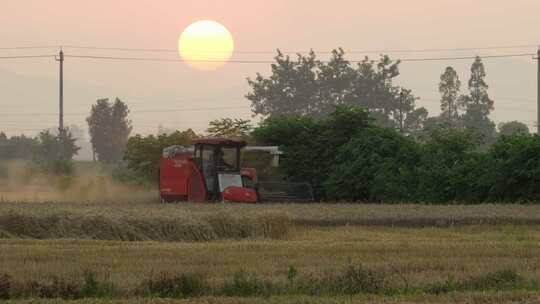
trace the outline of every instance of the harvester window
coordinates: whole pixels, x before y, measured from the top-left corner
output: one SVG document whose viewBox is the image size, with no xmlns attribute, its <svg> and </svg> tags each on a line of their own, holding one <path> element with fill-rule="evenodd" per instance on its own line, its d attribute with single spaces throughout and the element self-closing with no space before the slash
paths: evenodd
<svg viewBox="0 0 540 304">
<path fill-rule="evenodd" d="M 215 188 L 215 183 L 216 183 L 215 179 L 214 156 L 214 149 L 204 148 L 202 151 L 202 169 L 206 184 L 207 190 L 210 192 L 214 192 Z"/>
<path fill-rule="evenodd" d="M 218 171 L 237 171 L 239 170 L 238 165 L 238 159 L 237 150 L 239 150 L 235 147 L 222 147 L 218 153 L 217 163 Z"/>
</svg>

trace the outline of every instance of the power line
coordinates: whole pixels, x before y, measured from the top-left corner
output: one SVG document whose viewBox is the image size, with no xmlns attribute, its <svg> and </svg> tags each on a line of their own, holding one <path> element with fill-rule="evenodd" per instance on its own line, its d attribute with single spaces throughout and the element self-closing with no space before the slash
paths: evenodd
<svg viewBox="0 0 540 304">
<path fill-rule="evenodd" d="M 434 48 L 412 49 L 384 49 L 362 50 L 345 51 L 345 53 L 367 54 L 380 53 L 410 53 L 433 52 L 467 51 L 490 50 L 512 49 L 527 48 L 536 48 L 539 44 L 525 44 L 523 45 L 509 45 L 499 46 L 477 47 L 449 48 Z M 178 49 L 141 48 L 110 47 L 89 46 L 71 45 L 64 45 L 63 47 L 67 49 L 82 49 L 101 50 L 143 52 L 156 52 L 177 53 Z M 234 51 L 234 53 L 243 54 L 277 54 L 277 49 L 274 51 Z M 194 50 L 195 52 L 206 53 L 222 53 L 225 51 L 207 50 Z M 306 53 L 306 51 L 280 51 L 283 53 Z M 315 53 L 326 54 L 330 54 L 333 52 L 327 51 L 318 51 Z"/>
<path fill-rule="evenodd" d="M 274 64 L 276 61 L 262 60 L 240 60 L 236 59 L 224 60 L 197 60 L 175 59 L 151 57 L 131 57 L 109 56 L 80 55 L 76 54 L 74 55 L 65 55 L 66 58 L 72 58 L 96 60 L 123 61 L 156 62 L 189 62 L 212 63 L 228 63 L 251 64 Z M 414 62 L 437 61 L 464 60 L 469 60 L 474 59 L 478 56 L 463 56 L 459 57 L 444 57 L 422 58 L 408 58 L 398 59 L 402 62 Z M 519 53 L 515 54 L 509 54 L 491 55 L 479 56 L 483 59 L 505 58 L 520 57 L 531 57 L 535 55 L 534 53 Z M 0 59 L 20 59 L 43 58 L 53 58 L 57 55 L 51 54 L 47 55 L 30 55 L 8 56 L 0 56 Z M 365 60 L 347 60 L 352 63 L 361 63 Z"/>
<path fill-rule="evenodd" d="M 474 59 L 478 56 L 464 56 L 462 57 L 448 57 L 426 58 L 412 58 L 400 59 L 400 61 L 405 62 L 410 62 L 431 61 L 439 61 L 460 60 L 467 60 Z M 536 55 L 533 53 L 523 53 L 521 54 L 511 54 L 495 55 L 479 56 L 479 57 L 483 59 L 496 58 L 501 58 L 522 57 L 527 57 Z"/>
<path fill-rule="evenodd" d="M 0 59 L 21 59 L 38 58 L 52 58 L 56 56 L 54 55 L 22 55 L 18 56 L 0 56 Z"/>
<path fill-rule="evenodd" d="M 48 45 L 46 46 L 24 46 L 6 47 L 0 47 L 0 50 L 17 50 L 34 49 L 57 49 L 62 47 L 58 45 Z"/>
<path fill-rule="evenodd" d="M 275 61 L 259 60 L 238 60 L 234 59 L 230 60 L 195 60 L 175 59 L 171 59 L 151 57 L 122 57 L 104 56 L 82 55 L 65 55 L 65 57 L 70 58 L 90 59 L 97 60 L 126 61 L 135 61 L 158 62 L 189 62 L 212 63 L 234 63 L 257 64 L 272 64 L 276 63 Z M 423 58 L 410 58 L 398 59 L 402 62 L 443 61 L 458 60 L 469 60 L 474 59 L 478 56 L 463 56 L 461 57 L 445 57 Z M 507 54 L 495 55 L 479 56 L 483 59 L 508 58 L 517 57 L 531 57 L 536 54 L 531 53 L 522 53 L 518 54 Z M 365 60 L 348 60 L 352 63 L 361 63 Z"/>
<path fill-rule="evenodd" d="M 161 58 L 139 57 L 121 57 L 103 56 L 81 55 L 65 55 L 65 57 L 70 58 L 92 59 L 99 60 L 134 61 L 159 62 L 189 62 L 212 63 L 235 63 L 258 64 L 268 64 L 275 63 L 274 61 L 260 60 L 234 60 L 236 59 L 228 60 L 195 60 L 173 59 Z"/>
<path fill-rule="evenodd" d="M 221 110 L 250 109 L 249 106 L 236 107 L 224 106 L 222 107 L 190 108 L 186 108 L 178 109 L 180 108 L 166 109 L 140 110 L 138 111 L 130 111 L 130 114 L 147 113 L 155 113 L 178 112 L 189 112 L 206 111 Z M 11 116 L 15 115 L 22 116 L 45 116 L 58 115 L 58 113 L 39 113 L 36 112 L 32 113 L 2 113 L 2 114 Z M 72 112 L 70 113 L 65 113 L 65 115 L 89 115 L 90 112 Z"/>
<path fill-rule="evenodd" d="M 437 52 L 475 51 L 484 50 L 520 49 L 525 48 L 536 48 L 540 44 L 523 44 L 521 45 L 507 45 L 499 46 L 477 47 L 445 48 L 431 48 L 409 49 L 383 49 L 361 50 L 345 51 L 345 53 L 354 54 L 394 53 L 414 53 Z M 116 47 L 87 46 L 79 45 L 44 45 L 42 46 L 26 46 L 4 47 L 0 47 L 0 50 L 14 50 L 37 49 L 51 49 L 55 48 L 60 49 L 75 49 L 98 50 L 116 51 L 139 52 L 177 53 L 179 49 L 153 48 L 138 48 Z M 248 51 L 236 50 L 232 53 L 243 54 L 277 54 L 277 49 L 273 51 Z M 204 53 L 224 53 L 224 51 L 214 50 L 194 50 L 195 52 Z M 280 50 L 280 52 L 286 54 L 295 53 L 306 53 L 310 51 L 290 51 Z M 331 54 L 331 51 L 315 51 L 316 53 L 323 54 Z"/>
</svg>

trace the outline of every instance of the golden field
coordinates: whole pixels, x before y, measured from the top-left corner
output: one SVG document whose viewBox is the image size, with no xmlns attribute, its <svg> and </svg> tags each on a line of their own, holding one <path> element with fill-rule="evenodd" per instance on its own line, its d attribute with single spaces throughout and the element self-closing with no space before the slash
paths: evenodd
<svg viewBox="0 0 540 304">
<path fill-rule="evenodd" d="M 322 204 L 304 205 L 199 205 L 195 204 L 165 205 L 150 203 L 5 203 L 0 203 L 0 271 L 19 281 L 50 281 L 57 278 L 67 281 L 78 281 L 86 271 L 93 271 L 100 281 L 111 282 L 126 293 L 109 303 L 119 303 L 145 279 L 164 273 L 178 274 L 196 273 L 206 277 L 212 286 L 218 286 L 241 271 L 275 282 L 285 282 L 291 266 L 298 271 L 298 276 L 320 276 L 353 265 L 360 265 L 376 273 L 385 274 L 387 286 L 399 290 L 412 286 L 419 287 L 453 278 L 460 280 L 498 270 L 511 269 L 529 282 L 540 282 L 540 224 L 540 207 L 535 205 L 496 205 L 450 206 Z M 531 287 L 518 290 L 463 291 L 438 295 L 416 292 L 390 296 L 372 295 L 345 297 L 280 296 L 257 300 L 226 297 L 204 297 L 180 300 L 176 303 L 352 303 L 368 301 L 374 303 L 421 302 L 489 303 L 496 302 L 536 302 L 540 300 L 540 292 Z M 194 237 L 183 229 L 196 230 L 206 226 L 212 238 Z M 135 301 L 130 298 L 122 303 L 173 303 L 172 301 L 146 298 Z M 106 303 L 105 299 L 85 299 L 75 303 Z M 131 239 L 128 235 L 145 237 Z M 176 234 L 184 235 L 175 239 Z"/>
</svg>

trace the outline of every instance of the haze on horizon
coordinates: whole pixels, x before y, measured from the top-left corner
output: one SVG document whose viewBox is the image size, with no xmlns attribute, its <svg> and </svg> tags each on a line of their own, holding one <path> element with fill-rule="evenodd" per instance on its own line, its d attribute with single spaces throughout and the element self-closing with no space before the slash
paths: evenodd
<svg viewBox="0 0 540 304">
<path fill-rule="evenodd" d="M 346 52 L 371 50 L 485 47 L 507 45 L 534 45 L 540 42 L 537 13 L 540 9 L 540 2 L 533 0 L 498 1 L 437 0 L 420 0 L 376 2 L 372 1 L 275 1 L 213 1 L 207 0 L 183 1 L 118 0 L 114 1 L 23 0 L 9 1 L 3 4 L 1 47 L 44 45 L 66 45 L 166 49 L 176 49 L 179 35 L 188 24 L 201 19 L 215 20 L 226 26 L 234 36 L 236 50 L 235 59 L 272 61 L 274 54 L 246 54 L 241 51 L 273 51 L 278 48 L 287 52 L 315 50 L 324 59 L 324 53 L 341 46 Z M 270 64 L 245 64 L 229 63 L 217 71 L 198 71 L 183 63 L 97 61 L 67 58 L 65 64 L 65 125 L 75 124 L 86 128 L 85 118 L 96 99 L 119 97 L 130 106 L 135 133 L 147 134 L 156 133 L 159 124 L 167 128 L 204 130 L 210 120 L 223 117 L 251 118 L 250 102 L 243 97 L 249 90 L 246 79 L 259 72 L 268 76 Z M 58 65 L 52 58 L 27 60 L 0 60 L 0 129 L 10 135 L 24 133 L 32 136 L 42 129 L 56 126 L 58 106 Z M 532 127 L 536 122 L 536 62 L 528 57 L 485 60 L 490 95 L 495 101 L 495 110 L 491 116 L 496 122 L 518 120 Z M 457 69 L 465 91 L 472 59 L 463 61 L 402 62 L 399 84 L 411 89 L 421 100 L 416 104 L 426 107 L 432 116 L 439 113 L 438 79 L 448 64 Z M 465 56 L 536 52 L 535 46 L 508 50 L 401 53 L 390 53 L 391 58 Z M 177 54 L 153 54 L 107 51 L 66 49 L 66 54 L 110 56 L 125 56 L 178 58 Z M 58 49 L 44 50 L 0 50 L 0 56 L 39 54 L 55 54 Z M 363 59 L 364 54 L 348 53 L 347 58 L 351 60 Z M 170 111 L 178 109 L 197 109 L 197 111 Z M 378 53 L 369 55 L 376 60 Z"/>
</svg>

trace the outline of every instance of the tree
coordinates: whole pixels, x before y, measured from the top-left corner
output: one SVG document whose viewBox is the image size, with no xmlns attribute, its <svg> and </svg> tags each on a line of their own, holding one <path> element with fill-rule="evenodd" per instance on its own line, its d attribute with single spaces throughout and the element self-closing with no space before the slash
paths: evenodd
<svg viewBox="0 0 540 304">
<path fill-rule="evenodd" d="M 489 200 L 497 202 L 520 202 L 527 201 L 538 202 L 540 199 L 540 166 L 540 137 L 536 135 L 515 135 L 513 136 L 503 136 L 489 149 L 489 156 L 493 164 L 493 168 L 490 172 L 489 189 Z"/>
<path fill-rule="evenodd" d="M 183 132 L 177 131 L 169 135 L 165 134 L 161 134 L 157 136 L 151 135 L 145 137 L 138 135 L 129 138 L 125 152 L 124 159 L 127 163 L 128 168 L 134 171 L 145 179 L 153 179 L 157 178 L 160 159 L 164 148 L 171 146 L 178 145 L 187 147 L 192 145 L 192 140 L 198 137 L 198 136 L 193 130 L 189 129 Z"/>
<path fill-rule="evenodd" d="M 470 132 L 466 131 L 443 128 L 439 128 L 433 132 L 421 146 L 421 155 L 420 160 L 417 165 L 418 179 L 418 199 L 424 201 L 432 203 L 440 203 L 458 201 L 467 202 L 482 201 L 485 197 L 485 192 L 481 186 L 483 173 L 487 166 L 482 166 L 482 158 L 480 154 L 475 152 L 475 144 Z"/>
<path fill-rule="evenodd" d="M 423 125 L 428 115 L 428 111 L 424 107 L 416 108 L 415 103 L 418 98 L 411 94 L 411 90 L 400 88 L 398 88 L 396 93 L 397 99 L 397 108 L 393 110 L 392 116 L 399 132 L 405 135 L 409 135 L 416 137 L 423 128 Z"/>
<path fill-rule="evenodd" d="M 278 54 L 275 58 L 276 63 L 271 65 L 272 74 L 269 78 L 265 78 L 258 72 L 254 80 L 248 78 L 248 83 L 253 90 L 245 96 L 252 102 L 252 109 L 255 114 L 266 116 L 297 115 L 319 116 L 322 111 L 319 98 L 318 99 L 319 84 L 316 78 L 316 73 L 315 69 L 319 64 L 313 51 L 310 52 L 308 56 L 297 55 L 297 59 L 295 62 L 278 50 Z"/>
<path fill-rule="evenodd" d="M 494 142 L 496 135 L 495 124 L 489 119 L 489 115 L 494 107 L 494 101 L 490 99 L 487 91 L 489 87 L 485 82 L 486 72 L 482 61 L 480 57 L 477 57 L 471 67 L 471 77 L 468 84 L 469 90 L 469 95 L 465 95 L 460 98 L 461 103 L 465 109 L 465 113 L 462 120 L 465 128 L 472 131 L 476 141 L 486 146 Z"/>
<path fill-rule="evenodd" d="M 318 96 L 320 106 L 323 114 L 325 115 L 334 111 L 337 105 L 353 105 L 357 99 L 354 95 L 352 88 L 354 82 L 357 77 L 357 71 L 352 67 L 350 62 L 345 59 L 345 55 L 342 49 L 332 50 L 332 55 L 328 64 L 317 60 L 316 81 L 320 84 Z"/>
<path fill-rule="evenodd" d="M 100 99 L 92 106 L 91 113 L 87 120 L 89 127 L 89 131 L 94 151 L 97 154 L 99 161 L 106 163 L 113 163 L 121 160 L 130 134 L 132 130 L 131 122 L 128 118 L 129 110 L 126 104 L 119 99 L 117 97 L 114 103 L 110 103 L 108 99 Z"/>
<path fill-rule="evenodd" d="M 428 121 L 428 110 L 423 107 L 421 107 L 416 109 L 408 114 L 405 120 L 405 134 L 417 139 L 421 137 Z"/>
<path fill-rule="evenodd" d="M 39 142 L 34 138 L 28 137 L 24 135 L 17 136 L 13 136 L 9 138 L 2 132 L 0 135 L 0 160 L 12 160 L 16 159 L 25 160 L 30 160 L 33 158 L 33 154 Z"/>
<path fill-rule="evenodd" d="M 252 102 L 252 110 L 255 115 L 261 115 L 265 117 L 288 116 L 298 115 L 319 118 L 327 116 L 335 110 L 337 106 L 358 106 L 367 109 L 379 125 L 398 129 L 405 133 L 413 132 L 406 127 L 422 125 L 421 119 L 425 118 L 425 109 L 416 112 L 415 102 L 417 98 L 409 90 L 393 85 L 393 79 L 399 75 L 399 61 L 393 61 L 387 56 L 381 56 L 378 62 L 366 58 L 355 66 L 346 60 L 343 49 L 332 50 L 332 55 L 328 62 L 324 62 L 317 59 L 313 50 L 306 56 L 298 54 L 295 61 L 279 52 L 275 58 L 276 63 L 271 65 L 272 73 L 267 79 L 258 73 L 254 80 L 247 78 L 252 91 L 245 96 Z M 409 115 L 408 124 L 404 123 Z"/>
<path fill-rule="evenodd" d="M 417 182 L 416 167 L 419 157 L 418 148 L 415 142 L 411 139 L 403 136 L 391 129 L 385 128 L 368 128 L 357 134 L 347 143 L 338 149 L 334 167 L 325 183 L 329 198 L 335 200 L 381 202 L 402 202 L 414 199 Z"/>
<path fill-rule="evenodd" d="M 44 131 L 40 133 L 37 140 L 38 144 L 34 152 L 34 161 L 44 172 L 54 174 L 70 174 L 73 169 L 72 159 L 77 153 L 80 148 L 75 145 L 75 140 L 68 128 L 64 131 L 56 135 L 52 134 L 48 131 Z"/>
<path fill-rule="evenodd" d="M 169 135 L 175 132 L 176 132 L 176 130 L 172 128 L 165 127 L 161 124 L 159 124 L 158 127 L 157 131 L 157 135 L 160 135 L 165 134 Z"/>
<path fill-rule="evenodd" d="M 529 135 L 530 133 L 528 126 L 526 124 L 516 121 L 510 121 L 512 122 L 500 123 L 498 126 L 499 131 L 500 135 L 508 136 L 517 135 Z"/>
<path fill-rule="evenodd" d="M 315 196 L 319 199 L 324 199 L 327 194 L 324 185 L 334 167 L 338 149 L 352 139 L 355 135 L 367 128 L 373 127 L 373 122 L 366 110 L 358 107 L 338 106 L 334 112 L 322 119 L 315 119 L 304 116 L 285 116 L 269 118 L 253 131 L 253 136 L 260 145 L 277 145 L 283 150 L 284 155 L 281 159 L 282 168 L 290 181 L 309 182 L 314 188 Z"/>
<path fill-rule="evenodd" d="M 223 119 L 217 119 L 210 122 L 207 131 L 211 136 L 220 137 L 230 137 L 247 138 L 252 129 L 251 121 L 243 119 L 221 118 Z"/>
<path fill-rule="evenodd" d="M 439 86 L 439 91 L 441 94 L 441 116 L 451 129 L 457 126 L 459 118 L 459 105 L 458 101 L 460 92 L 461 83 L 458 76 L 456 71 L 451 67 L 447 67 L 445 71 L 441 76 L 441 80 Z"/>
</svg>

